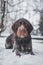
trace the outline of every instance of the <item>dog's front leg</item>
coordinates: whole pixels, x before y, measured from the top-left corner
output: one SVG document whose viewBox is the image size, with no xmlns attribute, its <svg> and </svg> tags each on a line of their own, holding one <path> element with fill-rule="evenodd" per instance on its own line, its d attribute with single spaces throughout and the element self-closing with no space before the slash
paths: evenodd
<svg viewBox="0 0 43 65">
<path fill-rule="evenodd" d="M 17 48 L 16 41 L 14 41 L 12 53 L 13 52 L 17 49 L 15 48 Z"/>
<path fill-rule="evenodd" d="M 30 53 L 31 55 L 35 55 L 32 48 L 32 41 L 30 41 Z"/>
<path fill-rule="evenodd" d="M 30 55 L 35 55 L 33 52 L 32 45 L 32 41 L 30 41 L 28 45 L 28 53 L 32 54 Z"/>
<path fill-rule="evenodd" d="M 14 44 L 13 43 L 13 48 L 12 52 L 14 52 L 15 50 L 16 54 L 16 55 L 21 56 L 19 49 L 19 45 L 17 45 L 16 40 Z"/>
</svg>

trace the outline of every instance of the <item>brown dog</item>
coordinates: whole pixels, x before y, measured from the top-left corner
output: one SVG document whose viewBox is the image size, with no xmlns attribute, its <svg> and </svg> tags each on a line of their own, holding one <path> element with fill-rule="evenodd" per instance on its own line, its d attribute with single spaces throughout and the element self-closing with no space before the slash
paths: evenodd
<svg viewBox="0 0 43 65">
<path fill-rule="evenodd" d="M 18 20 L 12 25 L 12 29 L 14 33 L 13 33 L 9 36 L 7 37 L 5 46 L 8 50 L 9 49 L 13 48 L 13 53 L 14 51 L 15 50 L 16 50 L 16 54 L 20 56 L 20 52 L 23 51 L 21 52 L 29 53 L 33 54 L 32 49 L 31 34 L 30 36 L 30 34 L 33 29 L 33 28 L 29 21 L 23 18 L 22 18 Z"/>
<path fill-rule="evenodd" d="M 16 54 L 21 54 L 19 53 L 20 51 L 27 52 L 33 54 L 32 49 L 32 48 L 31 35 L 30 34 L 33 29 L 32 25 L 29 23 L 29 21 L 23 18 L 22 18 L 18 20 L 12 25 L 12 29 L 16 35 Z M 13 50 L 14 52 L 15 47 L 15 43 L 14 45 L 13 48 L 14 46 Z"/>
</svg>

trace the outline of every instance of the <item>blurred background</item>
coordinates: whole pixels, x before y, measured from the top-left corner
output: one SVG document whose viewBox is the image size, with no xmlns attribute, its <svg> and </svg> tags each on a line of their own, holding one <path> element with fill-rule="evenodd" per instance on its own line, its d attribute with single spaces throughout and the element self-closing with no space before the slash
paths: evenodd
<svg viewBox="0 0 43 65">
<path fill-rule="evenodd" d="M 43 65 L 43 0 L 0 0 L 0 65 Z M 14 52 L 13 54 L 12 51 L 13 50 L 8 49 L 10 50 L 7 49 L 6 51 L 5 46 L 6 40 L 7 36 L 8 36 L 13 32 L 11 28 L 13 23 L 20 18 L 26 18 L 32 25 L 33 26 L 33 30 L 31 34 L 32 38 L 32 43 L 33 51 L 35 55 L 32 55 L 28 54 L 30 55 L 26 54 L 28 55 L 23 54 L 22 57 L 17 57 Z"/>
<path fill-rule="evenodd" d="M 18 19 L 21 18 L 25 18 L 32 24 L 33 28 L 33 30 L 31 34 L 35 36 L 43 36 L 43 0 L 0 0 L 0 36 L 4 36 L 2 35 L 6 36 L 11 33 L 12 33 L 11 27 L 14 22 Z"/>
</svg>

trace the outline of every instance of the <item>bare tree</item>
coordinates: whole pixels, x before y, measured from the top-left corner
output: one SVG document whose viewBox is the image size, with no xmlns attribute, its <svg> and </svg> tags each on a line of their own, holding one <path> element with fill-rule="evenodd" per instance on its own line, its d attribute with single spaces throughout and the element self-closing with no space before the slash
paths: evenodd
<svg viewBox="0 0 43 65">
<path fill-rule="evenodd" d="M 1 34 L 5 29 L 4 28 L 4 22 L 5 10 L 5 1 L 3 0 L 1 0 L 1 8 L 2 14 L 0 26 L 0 36 Z"/>
</svg>

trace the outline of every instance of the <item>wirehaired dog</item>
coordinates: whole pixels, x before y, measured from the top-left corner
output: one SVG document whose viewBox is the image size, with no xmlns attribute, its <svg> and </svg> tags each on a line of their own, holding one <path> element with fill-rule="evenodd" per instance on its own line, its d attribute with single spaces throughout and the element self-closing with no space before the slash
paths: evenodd
<svg viewBox="0 0 43 65">
<path fill-rule="evenodd" d="M 9 49 L 13 48 L 13 53 L 15 49 L 16 51 L 16 55 L 20 55 L 18 56 L 22 55 L 19 53 L 22 52 L 33 54 L 32 49 L 32 43 L 31 38 L 31 34 L 30 34 L 33 29 L 33 28 L 29 21 L 23 18 L 19 19 L 16 21 L 15 22 L 12 26 L 12 29 L 14 33 L 13 33 L 9 36 L 8 37 L 6 40 L 6 42 L 5 46 L 8 50 Z"/>
<path fill-rule="evenodd" d="M 32 49 L 32 43 L 31 38 L 31 34 L 30 34 L 33 29 L 33 28 L 29 21 L 23 18 L 20 18 L 22 19 L 18 19 L 12 26 L 12 29 L 13 31 L 16 35 L 16 54 L 19 55 L 20 53 L 19 52 L 21 51 L 26 53 L 30 53 L 33 54 Z M 14 47 L 13 50 L 14 52 L 15 45 L 12 47 Z"/>
</svg>

